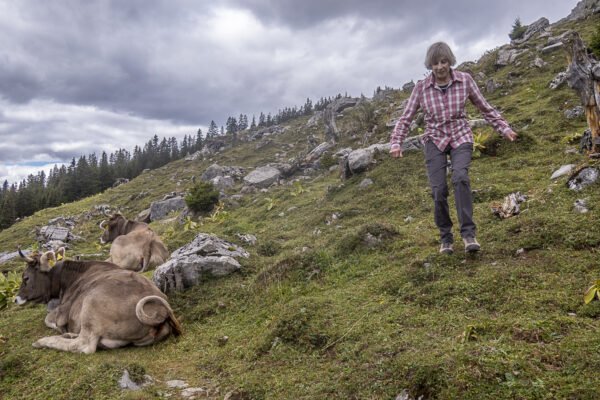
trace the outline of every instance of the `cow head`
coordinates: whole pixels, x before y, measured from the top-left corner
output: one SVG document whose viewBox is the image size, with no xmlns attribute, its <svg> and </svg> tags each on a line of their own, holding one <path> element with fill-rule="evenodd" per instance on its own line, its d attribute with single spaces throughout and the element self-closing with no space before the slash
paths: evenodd
<svg viewBox="0 0 600 400">
<path fill-rule="evenodd" d="M 27 266 L 22 275 L 22 282 L 16 297 L 15 302 L 19 305 L 23 305 L 28 302 L 47 303 L 53 296 L 51 289 L 51 281 L 50 272 L 55 263 L 64 257 L 64 248 L 59 249 L 56 253 L 51 251 L 41 254 L 35 253 L 30 256 L 24 256 L 19 247 L 19 255 L 27 261 Z"/>
<path fill-rule="evenodd" d="M 101 244 L 105 244 L 110 242 L 123 233 L 121 228 L 127 221 L 123 215 L 119 213 L 116 213 L 107 217 L 110 219 L 104 220 L 99 224 L 103 231 L 102 235 L 100 239 Z"/>
</svg>

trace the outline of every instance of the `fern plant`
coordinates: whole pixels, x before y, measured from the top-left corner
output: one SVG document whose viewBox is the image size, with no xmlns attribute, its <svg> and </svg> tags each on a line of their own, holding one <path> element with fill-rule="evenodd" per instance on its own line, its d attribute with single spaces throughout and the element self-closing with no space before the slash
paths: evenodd
<svg viewBox="0 0 600 400">
<path fill-rule="evenodd" d="M 482 152 L 486 147 L 484 144 L 489 137 L 491 135 L 487 134 L 480 133 L 478 134 L 474 134 L 473 136 L 474 140 L 473 147 L 473 158 L 478 158 L 480 157 Z"/>
<path fill-rule="evenodd" d="M 594 298 L 594 297 L 598 297 L 599 300 L 600 298 L 600 279 L 597 279 L 594 284 L 588 289 L 584 295 L 584 300 L 586 304 L 590 303 Z"/>
<path fill-rule="evenodd" d="M 20 275 L 15 272 L 9 272 L 7 276 L 1 273 L 0 274 L 0 310 L 8 306 L 8 302 L 13 300 L 20 286 Z"/>
</svg>

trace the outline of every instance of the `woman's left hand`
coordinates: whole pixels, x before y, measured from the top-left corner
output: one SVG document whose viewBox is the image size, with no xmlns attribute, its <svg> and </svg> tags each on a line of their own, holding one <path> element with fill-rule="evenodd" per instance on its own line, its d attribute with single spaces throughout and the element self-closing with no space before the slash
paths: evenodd
<svg viewBox="0 0 600 400">
<path fill-rule="evenodd" d="M 512 133 L 507 134 L 506 137 L 508 140 L 513 141 L 516 139 L 517 135 L 517 133 L 513 131 L 510 132 Z"/>
</svg>

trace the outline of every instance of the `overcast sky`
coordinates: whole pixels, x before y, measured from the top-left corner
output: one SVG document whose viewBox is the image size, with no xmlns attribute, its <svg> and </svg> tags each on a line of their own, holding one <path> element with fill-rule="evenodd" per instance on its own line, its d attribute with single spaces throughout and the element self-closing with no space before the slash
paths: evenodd
<svg viewBox="0 0 600 400">
<path fill-rule="evenodd" d="M 182 138 L 184 134 L 195 134 L 199 128 L 205 130 L 211 120 L 224 126 L 228 116 L 274 114 L 281 108 L 303 105 L 306 100 L 346 93 L 352 96 L 372 95 L 377 86 L 400 87 L 408 81 L 421 79 L 426 72 L 423 61 L 427 45 L 443 39 L 453 48 L 459 62 L 476 61 L 485 51 L 509 42 L 508 34 L 516 16 L 526 25 L 544 16 L 553 23 L 569 14 L 578 0 L 219 0 L 0 0 L 0 181 L 16 182 L 37 171 L 81 155 L 124 148 L 131 151 L 135 145 L 143 146 L 153 135 Z"/>
</svg>

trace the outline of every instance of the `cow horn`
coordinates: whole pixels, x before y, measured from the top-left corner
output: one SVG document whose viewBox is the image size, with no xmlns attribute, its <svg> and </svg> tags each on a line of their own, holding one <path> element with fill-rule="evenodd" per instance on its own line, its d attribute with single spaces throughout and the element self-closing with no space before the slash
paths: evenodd
<svg viewBox="0 0 600 400">
<path fill-rule="evenodd" d="M 29 262 L 33 261 L 33 259 L 24 255 L 21 249 L 21 245 L 19 243 L 18 248 L 18 252 L 21 257 L 27 262 Z"/>
</svg>

